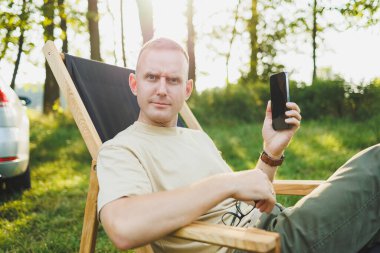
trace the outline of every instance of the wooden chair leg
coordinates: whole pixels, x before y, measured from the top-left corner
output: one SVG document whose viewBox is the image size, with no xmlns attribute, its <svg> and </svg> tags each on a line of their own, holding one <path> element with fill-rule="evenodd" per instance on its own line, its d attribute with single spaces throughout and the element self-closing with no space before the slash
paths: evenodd
<svg viewBox="0 0 380 253">
<path fill-rule="evenodd" d="M 89 190 L 87 196 L 86 204 L 85 208 L 81 239 L 80 248 L 80 253 L 91 253 L 95 251 L 95 247 L 97 234 L 98 225 L 97 212 L 97 197 L 99 189 L 97 177 L 96 172 L 96 163 L 97 162 L 93 161 L 91 166 L 90 181 Z"/>
</svg>

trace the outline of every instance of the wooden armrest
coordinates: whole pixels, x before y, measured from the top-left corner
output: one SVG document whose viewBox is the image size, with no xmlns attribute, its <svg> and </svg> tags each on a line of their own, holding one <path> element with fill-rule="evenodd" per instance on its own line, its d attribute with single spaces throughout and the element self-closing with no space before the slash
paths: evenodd
<svg viewBox="0 0 380 253">
<path fill-rule="evenodd" d="M 273 252 L 280 253 L 280 238 L 279 234 L 254 228 L 242 228 L 232 227 L 220 224 L 211 224 L 203 222 L 194 222 L 191 224 L 178 230 L 171 235 L 172 236 L 179 238 L 197 241 L 243 250 L 257 252 Z"/>
<path fill-rule="evenodd" d="M 303 196 L 308 194 L 317 187 L 324 181 L 316 180 L 275 180 L 274 183 L 274 187 L 276 194 L 290 195 L 294 195 Z"/>
</svg>

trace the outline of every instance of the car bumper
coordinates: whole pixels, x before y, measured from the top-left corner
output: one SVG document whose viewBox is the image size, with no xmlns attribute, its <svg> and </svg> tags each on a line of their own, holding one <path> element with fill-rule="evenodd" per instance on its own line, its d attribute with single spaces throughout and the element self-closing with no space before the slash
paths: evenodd
<svg viewBox="0 0 380 253">
<path fill-rule="evenodd" d="M 18 159 L 8 162 L 0 162 L 0 171 L 1 179 L 5 179 L 23 174 L 27 169 L 28 163 L 28 159 Z"/>
<path fill-rule="evenodd" d="M 26 170 L 28 165 L 29 159 L 29 135 L 27 130 L 22 129 L 14 127 L 0 127 L 0 158 L 13 157 L 18 157 L 14 160 L 6 161 L 0 161 L 0 174 L 2 179 L 4 179 L 16 176 L 23 174 Z"/>
</svg>

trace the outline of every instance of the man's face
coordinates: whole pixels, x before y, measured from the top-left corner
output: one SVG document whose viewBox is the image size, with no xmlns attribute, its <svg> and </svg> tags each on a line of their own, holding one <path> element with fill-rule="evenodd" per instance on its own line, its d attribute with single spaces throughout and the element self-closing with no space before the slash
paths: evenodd
<svg viewBox="0 0 380 253">
<path fill-rule="evenodd" d="M 149 124 L 159 126 L 176 126 L 179 112 L 185 100 L 190 96 L 192 89 L 192 80 L 187 80 L 188 70 L 188 63 L 183 53 L 177 50 L 168 50 L 148 49 L 142 53 L 137 67 L 136 76 L 130 75 L 130 86 L 133 93 L 137 96 L 137 100 L 140 107 L 139 121 Z"/>
</svg>

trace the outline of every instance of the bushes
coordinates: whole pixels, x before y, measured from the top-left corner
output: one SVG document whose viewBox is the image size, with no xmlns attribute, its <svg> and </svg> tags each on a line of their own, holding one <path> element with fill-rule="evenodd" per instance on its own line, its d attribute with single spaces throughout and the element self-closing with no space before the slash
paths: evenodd
<svg viewBox="0 0 380 253">
<path fill-rule="evenodd" d="M 368 84 L 353 85 L 346 82 L 343 79 L 337 78 L 333 80 L 316 80 L 313 85 L 290 83 L 290 96 L 291 100 L 297 102 L 301 108 L 304 119 L 316 119 L 328 117 L 335 118 L 347 118 L 355 120 L 365 120 L 375 117 L 380 110 L 380 79 L 375 80 Z M 230 85 L 224 88 L 218 88 L 207 90 L 191 99 L 190 104 L 197 118 L 203 123 L 215 124 L 222 120 L 234 122 L 238 121 L 247 122 L 262 121 L 265 115 L 266 102 L 270 99 L 269 90 L 269 84 L 263 83 L 238 83 L 240 84 Z"/>
<path fill-rule="evenodd" d="M 369 84 L 365 84 L 355 85 L 346 83 L 343 79 L 337 79 L 333 80 L 318 80 L 311 86 L 302 85 L 298 88 L 294 87 L 291 89 L 294 93 L 294 100 L 301 106 L 304 118 L 314 118 L 316 119 L 326 117 L 344 117 L 356 120 L 365 120 L 373 117 L 380 108 L 380 82 L 375 80 Z"/>
<path fill-rule="evenodd" d="M 222 121 L 224 122 L 228 121 L 233 122 L 239 121 L 246 122 L 252 122 L 257 120 L 262 121 L 265 115 L 265 110 L 266 104 L 269 98 L 269 93 L 268 86 L 258 82 L 255 86 L 241 85 L 231 85 L 224 88 L 218 88 L 207 90 L 200 94 L 193 97 L 189 103 L 198 120 L 204 123 L 214 124 Z"/>
<path fill-rule="evenodd" d="M 336 80 L 316 80 L 313 85 L 308 86 L 304 84 L 302 84 L 297 88 L 295 84 L 291 85 L 290 91 L 292 95 L 291 99 L 299 104 L 304 118 L 309 118 L 313 119 L 320 118 L 325 116 L 338 117 L 343 117 L 345 114 L 345 84 L 344 80 L 338 79 Z"/>
</svg>

